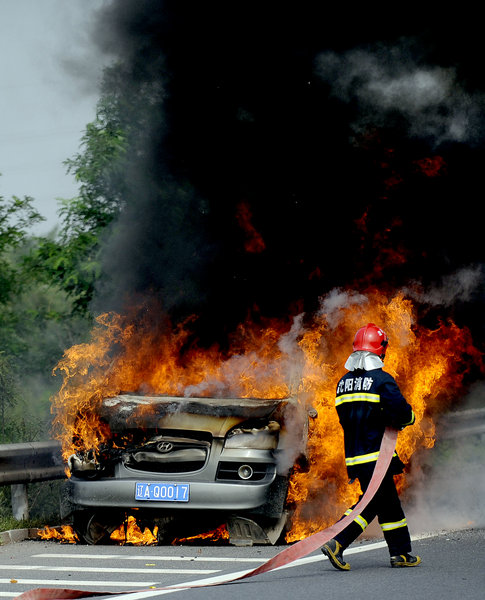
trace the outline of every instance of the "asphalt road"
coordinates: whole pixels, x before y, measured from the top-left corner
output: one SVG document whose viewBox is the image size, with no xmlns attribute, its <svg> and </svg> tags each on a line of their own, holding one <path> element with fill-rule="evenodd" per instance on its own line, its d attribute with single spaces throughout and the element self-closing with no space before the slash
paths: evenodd
<svg viewBox="0 0 485 600">
<path fill-rule="evenodd" d="M 335 571 L 321 553 L 317 552 L 277 570 L 238 582 L 188 589 L 157 590 L 153 588 L 226 580 L 252 569 L 279 552 L 283 547 L 261 547 L 241 548 L 226 546 L 133 547 L 64 545 L 53 541 L 25 541 L 0 547 L 0 597 L 14 598 L 25 590 L 47 587 L 124 592 L 121 600 L 139 600 L 177 593 L 178 600 L 203 598 L 233 600 L 260 598 L 267 600 L 280 600 L 288 598 L 357 598 L 361 600 L 373 600 L 377 598 L 441 600 L 463 596 L 468 600 L 483 600 L 485 596 L 485 529 L 471 529 L 414 537 L 413 551 L 421 556 L 423 561 L 419 567 L 406 569 L 390 569 L 387 548 L 380 539 L 356 543 L 345 555 L 352 567 L 350 572 Z"/>
</svg>

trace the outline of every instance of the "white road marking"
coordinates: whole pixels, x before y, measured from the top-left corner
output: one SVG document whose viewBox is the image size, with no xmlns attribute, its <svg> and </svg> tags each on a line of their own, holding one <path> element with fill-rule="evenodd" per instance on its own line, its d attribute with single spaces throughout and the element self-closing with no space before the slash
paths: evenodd
<svg viewBox="0 0 485 600">
<path fill-rule="evenodd" d="M 31 571 L 35 570 L 48 571 L 71 572 L 74 570 L 78 573 L 83 572 L 108 573 L 145 573 L 150 574 L 154 573 L 161 574 L 185 574 L 189 575 L 196 574 L 210 574 L 219 572 L 221 569 L 187 569 L 153 568 L 121 568 L 99 567 L 80 567 L 76 565 L 75 567 L 59 566 L 27 565 L 13 565 L 0 565 L 0 569 L 11 570 L 26 570 Z"/>
<path fill-rule="evenodd" d="M 175 561 L 230 562 L 252 562 L 260 564 L 266 560 L 265 558 L 241 558 L 219 557 L 205 557 L 201 555 L 191 556 L 171 556 L 149 555 L 97 555 L 90 554 L 88 555 L 79 555 L 64 553 L 44 553 L 32 555 L 33 558 L 53 558 L 72 559 L 77 561 L 82 559 L 109 560 L 130 560 L 168 562 Z"/>
<path fill-rule="evenodd" d="M 238 578 L 252 571 L 252 569 L 243 571 L 235 572 L 198 580 L 171 585 L 162 590 L 145 590 L 138 592 L 129 593 L 123 595 L 123 600 L 142 600 L 153 596 L 169 594 L 196 586 L 211 585 L 230 581 Z M 322 554 L 302 558 L 277 568 L 274 571 L 290 568 L 304 564 L 320 561 L 329 560 Z M 387 545 L 385 542 L 379 542 L 374 544 L 370 544 L 362 547 L 351 548 L 346 551 L 346 555 L 376 549 Z"/>
<path fill-rule="evenodd" d="M 196 586 L 201 586 L 227 582 L 234 580 L 252 571 L 252 569 L 241 571 L 193 581 L 171 585 L 162 590 L 143 590 L 138 592 L 128 593 L 123 595 L 123 600 L 141 600 L 152 597 L 176 592 Z M 294 567 L 299 565 L 328 560 L 321 552 L 317 554 L 301 558 L 273 570 L 276 571 Z M 378 542 L 346 549 L 346 556 L 350 554 L 356 554 L 381 548 L 388 547 L 385 541 Z M 417 536 L 412 536 L 412 540 L 423 539 L 437 535 L 434 533 L 429 533 Z M 264 559 L 261 563 L 265 562 Z"/>
<path fill-rule="evenodd" d="M 4 579 L 0 579 L 0 584 L 21 585 L 32 585 L 45 587 L 46 585 L 53 586 L 68 586 L 69 588 L 81 586 L 91 588 L 96 587 L 100 587 L 103 589 L 108 589 L 111 587 L 140 588 L 145 589 L 149 586 L 155 585 L 160 582 L 134 581 L 127 582 L 113 581 L 105 581 L 101 582 L 84 580 L 60 579 L 56 579 L 50 580 L 45 578 L 39 579 L 16 579 L 16 583 L 12 584 L 12 578 L 6 578 Z"/>
<path fill-rule="evenodd" d="M 130 582 L 108 581 L 99 582 L 93 581 L 30 579 L 16 580 L 17 584 L 12 584 L 11 579 L 0 579 L 0 584 L 23 585 L 29 585 L 82 587 L 92 589 L 101 587 L 103 591 L 112 587 L 140 588 L 140 591 L 129 592 L 123 594 L 123 600 L 138 600 L 171 593 L 197 586 L 206 586 L 233 581 L 254 570 L 248 569 L 243 571 L 239 571 L 170 585 L 162 589 L 149 589 L 147 588 L 158 586 L 162 587 L 159 582 Z M 257 562 L 262 565 L 267 559 L 252 559 L 220 557 L 183 557 L 106 555 L 89 555 L 79 556 L 64 554 L 36 554 L 35 557 L 64 558 L 72 558 L 77 560 L 81 558 L 112 559 L 156 561 L 169 560 L 188 560 L 230 562 Z M 314 555 L 307 556 L 277 568 L 275 571 L 320 561 L 328 560 L 323 554 L 319 553 Z M 345 556 L 387 547 L 385 540 L 347 549 Z M 424 534 L 412 536 L 413 541 L 437 536 L 438 532 L 430 532 Z M 9 592 L 0 592 L 0 596 L 11 597 L 17 596 L 19 593 Z M 154 573 L 158 571 L 150 569 L 141 571 Z M 52 571 L 61 570 L 60 568 L 50 567 Z M 166 571 L 170 573 L 176 573 L 175 569 Z M 34 567 L 45 569 L 46 567 Z M 97 572 L 101 569 L 93 569 Z M 206 573 L 212 572 L 203 570 Z M 11 569 L 12 565 L 7 566 Z"/>
<path fill-rule="evenodd" d="M 166 586 L 166 589 L 160 590 L 144 590 L 137 592 L 123 594 L 123 600 L 127 599 L 132 600 L 141 600 L 152 596 L 163 595 L 188 589 L 195 586 L 205 586 L 225 582 L 242 576 L 252 571 L 251 569 L 223 575 L 187 582 L 171 585 L 173 586 Z"/>
</svg>

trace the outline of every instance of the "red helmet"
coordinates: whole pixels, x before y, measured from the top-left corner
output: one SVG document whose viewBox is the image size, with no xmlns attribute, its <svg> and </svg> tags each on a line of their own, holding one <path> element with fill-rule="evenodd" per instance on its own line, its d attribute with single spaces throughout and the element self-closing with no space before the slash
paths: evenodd
<svg viewBox="0 0 485 600">
<path fill-rule="evenodd" d="M 385 355 L 388 343 L 388 338 L 384 331 L 374 324 L 370 323 L 358 330 L 355 336 L 353 344 L 353 351 L 369 351 L 383 358 Z"/>
</svg>

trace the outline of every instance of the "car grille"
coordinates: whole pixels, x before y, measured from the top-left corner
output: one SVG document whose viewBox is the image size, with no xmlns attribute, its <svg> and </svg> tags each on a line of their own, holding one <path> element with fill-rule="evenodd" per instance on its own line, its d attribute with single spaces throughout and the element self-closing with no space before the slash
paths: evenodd
<svg viewBox="0 0 485 600">
<path fill-rule="evenodd" d="M 197 471 L 203 468 L 208 458 L 210 447 L 210 443 L 205 441 L 183 438 L 165 438 L 165 437 L 149 443 L 124 456 L 124 463 L 126 467 L 142 471 L 153 473 L 185 473 Z"/>
</svg>

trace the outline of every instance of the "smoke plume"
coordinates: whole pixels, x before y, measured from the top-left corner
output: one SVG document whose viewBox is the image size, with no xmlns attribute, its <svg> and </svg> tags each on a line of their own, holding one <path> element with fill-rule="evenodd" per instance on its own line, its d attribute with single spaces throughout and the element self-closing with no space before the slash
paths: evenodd
<svg viewBox="0 0 485 600">
<path fill-rule="evenodd" d="M 481 222 L 475 218 L 477 192 L 482 186 L 483 84 L 475 70 L 482 43 L 468 31 L 466 41 L 451 51 L 444 27 L 399 18 L 382 27 L 369 11 L 361 12 L 351 24 L 338 9 L 330 10 L 317 2 L 290 8 L 256 4 L 213 3 L 118 0 L 102 9 L 94 36 L 100 50 L 115 61 L 103 91 L 116 104 L 129 141 L 119 170 L 123 191 L 123 212 L 106 237 L 102 253 L 103 273 L 94 310 L 123 309 L 140 299 L 153 295 L 176 322 L 198 314 L 197 337 L 202 344 L 220 343 L 249 314 L 284 318 L 319 313 L 319 298 L 336 288 L 362 290 L 371 285 L 410 289 L 419 302 L 430 302 L 466 325 L 472 319 L 478 338 L 485 336 L 484 325 L 475 321 L 483 300 L 476 290 L 468 300 L 473 306 L 463 310 L 467 271 L 472 278 L 481 268 Z"/>
<path fill-rule="evenodd" d="M 94 310 L 137 314 L 156 331 L 190 321 L 190 336 L 181 340 L 180 354 L 193 348 L 209 348 L 225 359 L 217 375 L 184 389 L 187 395 L 226 395 L 247 372 L 256 379 L 272 376 L 272 369 L 282 368 L 281 380 L 293 391 L 302 379 L 301 337 L 325 314 L 322 330 L 334 334 L 347 306 L 364 306 L 375 289 L 408 295 L 417 303 L 417 317 L 431 330 L 451 317 L 458 327 L 468 326 L 478 347 L 485 344 L 482 223 L 476 210 L 483 188 L 484 142 L 482 59 L 484 52 L 479 20 L 460 37 L 460 23 L 453 21 L 453 44 L 449 38 L 450 24 L 401 17 L 385 23 L 367 7 L 348 18 L 348 7 L 329 9 L 328 3 L 312 2 L 301 4 L 114 0 L 102 9 L 94 36 L 102 55 L 114 58 L 102 84 L 106 105 L 116 108 L 116 123 L 126 135 L 126 150 L 119 159 L 115 189 L 122 190 L 122 212 L 103 238 L 101 274 Z M 236 352 L 229 339 L 248 318 L 256 330 L 270 320 L 279 322 L 278 363 L 258 362 L 258 351 Z M 416 514 L 424 512 L 450 489 L 437 467 L 431 480 L 423 470 L 412 474 L 417 483 Z M 459 450 L 448 465 L 470 501 L 484 489 L 468 487 L 469 475 L 481 477 L 482 468 Z M 405 315 L 394 331 L 396 347 L 405 346 L 413 324 Z M 480 523 L 484 520 L 471 504 L 462 507 L 453 496 L 448 515 L 464 510 Z M 342 349 L 350 337 L 346 331 L 332 341 Z M 310 381 L 315 369 L 326 366 L 320 363 L 304 374 Z M 282 469 L 291 466 L 294 456 L 286 456 Z M 321 330 L 315 344 L 326 344 Z"/>
<path fill-rule="evenodd" d="M 476 265 L 462 268 L 456 272 L 444 276 L 441 281 L 434 284 L 425 289 L 418 281 L 411 286 L 404 289 L 406 295 L 417 300 L 423 304 L 431 306 L 437 306 L 450 307 L 460 303 L 467 303 L 473 300 L 477 292 L 482 287 L 484 275 L 482 265 L 478 266 Z"/>
<path fill-rule="evenodd" d="M 409 508 L 409 520 L 415 532 L 444 530 L 452 528 L 480 528 L 485 526 L 485 508 L 482 500 L 485 493 L 485 464 L 483 460 L 483 433 L 465 434 L 459 431 L 459 422 L 454 424 L 451 418 L 451 425 L 446 428 L 446 435 L 443 430 L 438 432 L 438 439 L 434 451 L 421 458 L 420 467 L 411 473 L 410 486 L 406 494 L 406 502 Z M 469 410 L 472 415 L 476 414 L 474 424 L 478 425 L 482 422 L 484 386 L 482 382 L 473 386 L 462 407 Z"/>
<path fill-rule="evenodd" d="M 427 139 L 433 144 L 438 146 L 446 142 L 478 142 L 483 135 L 483 95 L 467 93 L 460 83 L 454 68 L 430 64 L 422 61 L 422 49 L 411 40 L 403 39 L 392 45 L 377 44 L 363 48 L 352 49 L 340 55 L 332 51 L 323 53 L 317 59 L 317 74 L 331 86 L 331 94 L 346 103 L 356 102 L 358 106 L 357 118 L 351 125 L 358 131 L 364 130 L 370 125 L 383 127 L 398 119 L 402 120 L 409 136 Z"/>
</svg>

